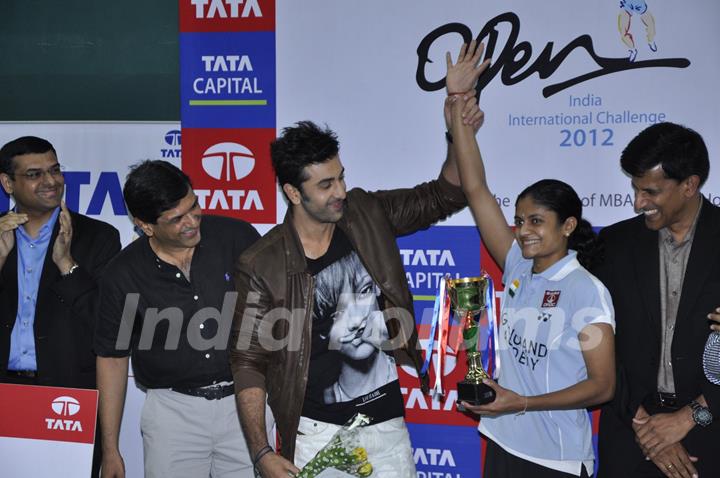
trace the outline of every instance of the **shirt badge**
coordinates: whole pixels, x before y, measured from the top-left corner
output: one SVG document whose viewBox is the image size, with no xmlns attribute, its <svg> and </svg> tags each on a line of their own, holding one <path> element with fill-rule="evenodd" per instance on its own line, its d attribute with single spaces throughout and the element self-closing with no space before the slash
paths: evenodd
<svg viewBox="0 0 720 478">
<path fill-rule="evenodd" d="M 543 301 L 541 307 L 545 308 L 548 307 L 556 307 L 560 297 L 561 291 L 558 290 L 554 291 L 545 290 Z"/>
<path fill-rule="evenodd" d="M 509 294 L 512 299 L 516 294 L 519 287 L 520 283 L 518 279 L 514 279 L 511 283 L 508 290 L 508 294 Z"/>
</svg>

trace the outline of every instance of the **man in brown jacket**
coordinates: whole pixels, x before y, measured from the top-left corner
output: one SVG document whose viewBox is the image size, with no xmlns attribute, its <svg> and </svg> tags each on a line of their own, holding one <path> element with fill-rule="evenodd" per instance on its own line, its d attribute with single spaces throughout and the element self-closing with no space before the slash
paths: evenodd
<svg viewBox="0 0 720 478">
<path fill-rule="evenodd" d="M 271 147 L 272 163 L 290 207 L 283 221 L 243 254 L 236 267 L 236 285 L 239 294 L 231 338 L 230 362 L 234 378 L 238 411 L 255 469 L 267 478 L 294 476 L 332 437 L 335 432 L 358 413 L 371 417 L 371 425 L 360 429 L 360 445 L 365 447 L 376 476 L 411 477 L 416 476 L 396 366 L 402 363 L 420 369 L 421 363 L 411 297 L 395 237 L 424 229 L 466 206 L 454 159 L 449 155 L 439 178 L 410 189 L 369 192 L 358 188 L 346 191 L 337 137 L 333 132 L 306 121 L 286 129 Z M 448 61 L 447 87 L 451 97 L 446 103 L 446 121 L 451 100 L 465 101 L 465 121 L 479 128 L 482 118 L 471 90 L 485 64 L 477 66 L 482 51 L 473 45 L 461 51 L 457 65 Z M 277 455 L 268 444 L 263 421 L 266 397 L 275 417 L 281 440 L 281 452 Z"/>
</svg>

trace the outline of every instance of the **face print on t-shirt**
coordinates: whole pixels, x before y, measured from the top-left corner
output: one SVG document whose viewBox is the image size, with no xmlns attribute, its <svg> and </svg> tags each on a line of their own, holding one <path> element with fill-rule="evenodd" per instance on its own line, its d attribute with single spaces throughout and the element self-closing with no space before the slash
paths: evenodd
<svg viewBox="0 0 720 478">
<path fill-rule="evenodd" d="M 329 353 L 328 358 L 338 360 L 340 364 L 336 381 L 325 390 L 324 403 L 330 403 L 352 400 L 369 393 L 398 378 L 393 359 L 381 350 L 381 345 L 389 337 L 379 303 L 380 291 L 360 261 L 356 253 L 353 251 L 331 264 L 316 275 L 315 293 L 314 326 L 322 338 L 326 340 L 326 349 Z"/>
</svg>

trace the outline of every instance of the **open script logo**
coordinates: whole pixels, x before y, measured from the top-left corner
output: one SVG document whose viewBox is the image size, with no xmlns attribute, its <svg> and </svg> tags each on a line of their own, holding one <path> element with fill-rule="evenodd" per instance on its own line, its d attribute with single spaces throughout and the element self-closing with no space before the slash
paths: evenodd
<svg viewBox="0 0 720 478">
<path fill-rule="evenodd" d="M 210 176 L 215 179 L 229 181 L 242 179 L 251 173 L 255 165 L 255 159 L 251 150 L 241 144 L 229 142 L 222 142 L 214 145 L 208 148 L 204 153 L 202 157 L 202 166 L 204 171 Z"/>
</svg>

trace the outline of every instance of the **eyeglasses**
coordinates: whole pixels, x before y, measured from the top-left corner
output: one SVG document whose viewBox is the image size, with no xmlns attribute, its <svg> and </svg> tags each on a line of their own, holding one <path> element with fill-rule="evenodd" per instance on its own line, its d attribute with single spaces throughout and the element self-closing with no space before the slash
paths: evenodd
<svg viewBox="0 0 720 478">
<path fill-rule="evenodd" d="M 22 177 L 29 181 L 37 181 L 41 179 L 46 174 L 54 178 L 56 178 L 62 175 L 65 167 L 57 164 L 45 170 L 39 169 L 30 169 L 23 173 L 13 173 L 8 175 L 14 179 L 18 176 Z"/>
</svg>

